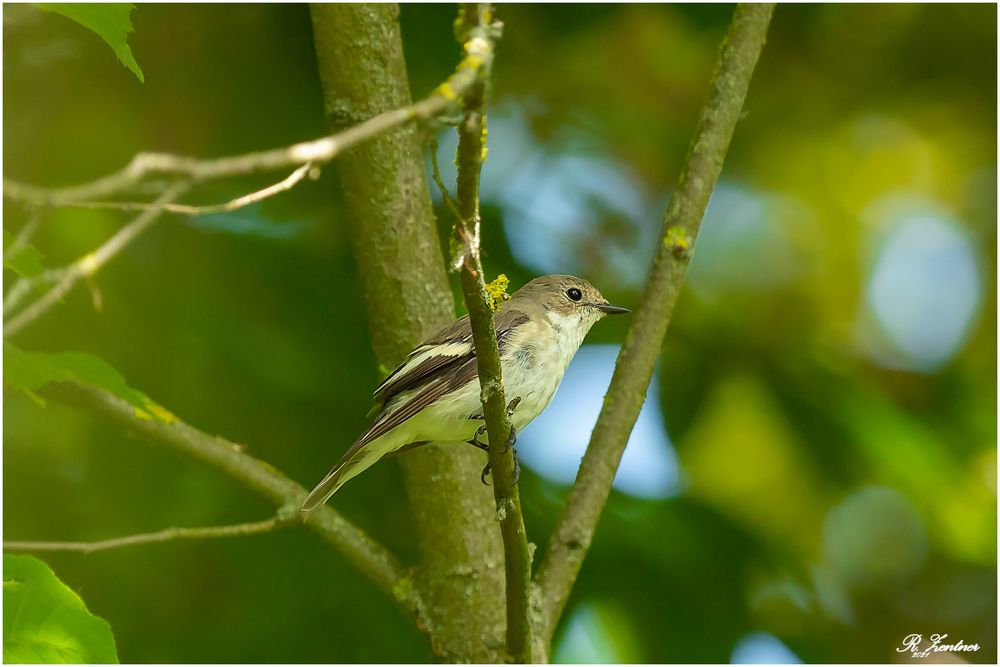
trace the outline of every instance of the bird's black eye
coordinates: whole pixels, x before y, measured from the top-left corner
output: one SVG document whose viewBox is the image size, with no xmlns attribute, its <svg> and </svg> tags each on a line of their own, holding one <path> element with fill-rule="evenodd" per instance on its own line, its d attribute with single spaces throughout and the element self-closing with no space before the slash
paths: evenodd
<svg viewBox="0 0 1000 667">
<path fill-rule="evenodd" d="M 582 296 L 582 292 L 577 288 L 571 288 L 567 290 L 566 294 L 572 301 L 577 302 L 581 300 Z"/>
</svg>

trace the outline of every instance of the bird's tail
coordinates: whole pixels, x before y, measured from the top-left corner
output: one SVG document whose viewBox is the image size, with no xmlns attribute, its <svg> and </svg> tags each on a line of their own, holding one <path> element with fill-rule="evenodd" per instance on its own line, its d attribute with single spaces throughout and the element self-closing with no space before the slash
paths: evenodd
<svg viewBox="0 0 1000 667">
<path fill-rule="evenodd" d="M 346 453 L 339 463 L 325 476 L 307 496 L 300 508 L 300 512 L 305 516 L 319 506 L 323 504 L 345 483 L 350 479 L 359 474 L 378 461 L 382 456 L 382 452 L 376 452 L 370 443 L 362 446 L 354 447 Z"/>
</svg>

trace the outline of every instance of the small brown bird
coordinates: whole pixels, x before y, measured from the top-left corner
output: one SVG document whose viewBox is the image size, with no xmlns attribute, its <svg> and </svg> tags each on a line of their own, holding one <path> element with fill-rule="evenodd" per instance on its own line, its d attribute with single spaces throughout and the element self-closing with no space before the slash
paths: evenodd
<svg viewBox="0 0 1000 667">
<path fill-rule="evenodd" d="M 469 442 L 483 448 L 477 437 L 482 431 L 476 420 L 483 420 L 475 354 L 469 318 L 465 315 L 413 350 L 399 367 L 374 391 L 376 420 L 305 499 L 300 511 L 307 513 L 322 504 L 344 484 L 388 454 L 431 442 Z M 519 431 L 540 414 L 550 403 L 569 364 L 592 325 L 607 314 L 628 313 L 627 309 L 610 304 L 587 280 L 567 275 L 548 275 L 531 280 L 502 303 L 494 316 L 506 397 L 510 400 L 512 426 Z"/>
</svg>

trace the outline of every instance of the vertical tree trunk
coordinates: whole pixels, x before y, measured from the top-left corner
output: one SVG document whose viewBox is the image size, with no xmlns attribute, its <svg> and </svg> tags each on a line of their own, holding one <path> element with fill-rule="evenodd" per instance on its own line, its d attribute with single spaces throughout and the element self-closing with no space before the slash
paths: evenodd
<svg viewBox="0 0 1000 667">
<path fill-rule="evenodd" d="M 336 166 L 352 226 L 353 245 L 365 294 L 376 359 L 387 368 L 393 368 L 413 346 L 453 319 L 453 304 L 435 225 L 420 142 L 416 128 L 411 125 L 384 134 L 342 155 Z M 435 638 L 434 652 L 445 661 L 498 662 L 503 656 L 504 600 L 503 554 L 495 519 L 492 493 L 478 481 L 485 457 L 469 446 L 452 443 L 422 447 L 401 457 L 412 512 L 420 542 L 421 561 L 416 584 L 421 588 L 426 607 L 421 614 Z M 378 113 L 410 104 L 411 98 L 402 49 L 396 5 L 318 4 L 310 6 L 327 116 L 334 131 L 365 120 Z"/>
</svg>

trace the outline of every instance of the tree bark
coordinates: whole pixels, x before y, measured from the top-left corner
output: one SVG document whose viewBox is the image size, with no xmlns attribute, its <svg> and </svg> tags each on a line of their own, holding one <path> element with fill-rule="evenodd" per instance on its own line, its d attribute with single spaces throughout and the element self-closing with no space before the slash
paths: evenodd
<svg viewBox="0 0 1000 667">
<path fill-rule="evenodd" d="M 437 233 L 417 127 L 410 126 L 395 129 L 345 153 L 336 166 L 352 228 L 352 241 L 365 294 L 376 359 L 385 368 L 394 368 L 413 347 L 455 317 Z M 504 600 L 503 556 L 491 491 L 478 481 L 484 462 L 482 454 L 465 444 L 448 443 L 424 446 L 400 457 L 422 557 L 415 579 L 426 606 L 421 615 L 430 626 L 434 653 L 443 660 L 461 662 L 497 662 L 503 658 Z M 310 6 L 327 116 L 334 131 L 380 113 L 412 103 L 402 50 L 397 5 L 318 4 Z"/>
</svg>

